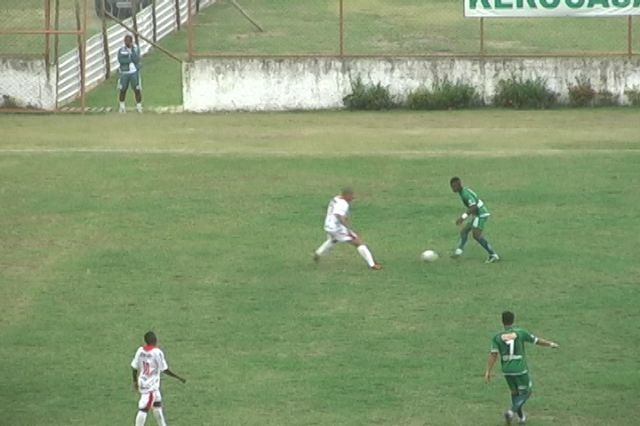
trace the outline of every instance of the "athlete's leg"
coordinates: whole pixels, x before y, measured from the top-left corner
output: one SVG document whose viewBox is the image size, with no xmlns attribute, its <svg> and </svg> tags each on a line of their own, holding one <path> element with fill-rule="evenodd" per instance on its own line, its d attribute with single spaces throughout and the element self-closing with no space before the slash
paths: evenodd
<svg viewBox="0 0 640 426">
<path fill-rule="evenodd" d="M 376 263 L 374 259 L 372 254 L 367 246 L 359 236 L 353 234 L 353 239 L 349 242 L 355 246 L 357 251 L 371 269 L 381 269 L 380 265 Z"/>
<path fill-rule="evenodd" d="M 520 376 L 516 376 L 516 383 L 517 389 L 515 394 L 512 398 L 512 410 L 517 413 L 519 418 L 521 422 L 524 422 L 526 418 L 523 409 L 524 405 L 530 397 L 532 392 L 532 382 L 530 379 L 528 373 Z"/>
<path fill-rule="evenodd" d="M 132 76 L 132 86 L 133 88 L 136 101 L 136 108 L 138 112 L 142 112 L 142 104 L 141 81 L 141 77 L 139 73 L 139 71 Z"/>
<path fill-rule="evenodd" d="M 152 407 L 155 401 L 155 396 L 153 392 L 141 394 L 138 405 L 138 412 L 136 416 L 135 422 L 135 426 L 144 426 L 147 416 L 148 412 Z"/>
<path fill-rule="evenodd" d="M 135 426 L 144 426 L 146 421 L 147 413 L 147 412 L 142 411 L 138 411 L 135 421 Z"/>
<path fill-rule="evenodd" d="M 517 379 L 513 376 L 505 376 L 505 379 L 509 388 L 511 396 L 511 407 L 504 413 L 504 417 L 507 424 L 510 425 L 515 415 L 513 409 L 514 403 L 515 405 L 514 399 L 517 394 Z"/>
<path fill-rule="evenodd" d="M 324 255 L 330 251 L 338 242 L 338 241 L 334 239 L 331 235 L 328 235 L 328 237 L 326 241 L 315 251 L 314 260 L 318 261 L 320 257 Z"/>
<path fill-rule="evenodd" d="M 129 77 L 125 74 L 121 74 L 118 79 L 119 101 L 119 112 L 123 113 L 126 112 L 125 99 L 126 101 L 126 94 L 129 84 Z"/>
<path fill-rule="evenodd" d="M 153 413 L 157 423 L 160 426 L 167 426 L 163 413 L 161 401 L 156 401 L 154 404 Z"/>
<path fill-rule="evenodd" d="M 495 252 L 490 244 L 484 237 L 482 233 L 482 230 L 478 228 L 474 228 L 473 231 L 473 237 L 490 255 L 494 255 L 496 253 Z"/>
<path fill-rule="evenodd" d="M 471 230 L 472 229 L 470 224 L 467 224 L 461 229 L 457 247 L 460 250 L 464 250 L 464 246 L 466 245 L 468 239 L 468 235 Z"/>
</svg>

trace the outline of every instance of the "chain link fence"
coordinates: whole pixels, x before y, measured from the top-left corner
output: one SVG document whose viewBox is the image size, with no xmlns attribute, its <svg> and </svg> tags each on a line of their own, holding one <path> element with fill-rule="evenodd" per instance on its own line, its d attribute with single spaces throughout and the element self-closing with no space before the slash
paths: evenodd
<svg viewBox="0 0 640 426">
<path fill-rule="evenodd" d="M 503 56 L 529 55 L 542 56 L 573 55 L 624 55 L 640 53 L 640 17 L 609 17 L 587 18 L 564 17 L 544 18 L 464 18 L 462 0 L 219 0 L 214 6 L 193 20 L 191 56 L 264 55 L 394 55 L 480 55 Z"/>
</svg>

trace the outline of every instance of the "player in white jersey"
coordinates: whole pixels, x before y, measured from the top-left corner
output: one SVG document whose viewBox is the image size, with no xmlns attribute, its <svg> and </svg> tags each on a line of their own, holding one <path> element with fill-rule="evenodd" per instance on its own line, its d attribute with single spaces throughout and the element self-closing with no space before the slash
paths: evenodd
<svg viewBox="0 0 640 426">
<path fill-rule="evenodd" d="M 131 364 L 133 377 L 133 386 L 141 394 L 138 405 L 139 410 L 135 420 L 135 426 L 144 426 L 149 410 L 153 410 L 155 418 L 159 426 L 166 426 L 161 404 L 162 398 L 160 392 L 160 384 L 161 374 L 164 373 L 185 383 L 185 379 L 173 373 L 168 367 L 163 351 L 157 347 L 157 338 L 151 330 L 144 335 L 145 345 L 138 348 Z"/>
<path fill-rule="evenodd" d="M 333 198 L 328 205 L 327 212 L 324 225 L 324 229 L 327 234 L 327 240 L 315 251 L 314 260 L 317 261 L 338 243 L 345 242 L 352 244 L 363 258 L 371 270 L 378 270 L 383 269 L 381 265 L 375 262 L 370 251 L 359 236 L 351 230 L 348 218 L 350 203 L 354 198 L 354 192 L 347 188 L 342 190 L 341 194 Z"/>
</svg>

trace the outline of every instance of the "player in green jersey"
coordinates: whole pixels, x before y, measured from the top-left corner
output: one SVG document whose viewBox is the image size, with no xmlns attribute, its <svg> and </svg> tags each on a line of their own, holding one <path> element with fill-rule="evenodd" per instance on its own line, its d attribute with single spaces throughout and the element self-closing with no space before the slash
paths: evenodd
<svg viewBox="0 0 640 426">
<path fill-rule="evenodd" d="M 460 237 L 457 248 L 455 249 L 453 257 L 460 257 L 463 253 L 464 247 L 467 241 L 469 232 L 471 232 L 475 240 L 488 252 L 489 256 L 486 263 L 493 263 L 501 259 L 493 249 L 489 242 L 483 237 L 483 230 L 490 214 L 484 203 L 472 189 L 463 186 L 460 177 L 453 177 L 450 181 L 450 185 L 453 192 L 458 193 L 463 203 L 467 209 L 456 221 L 456 225 L 460 225 L 467 220 L 460 232 Z"/>
<path fill-rule="evenodd" d="M 127 91 L 129 86 L 133 89 L 136 101 L 136 109 L 140 114 L 142 111 L 142 94 L 141 90 L 140 61 L 140 48 L 133 43 L 133 37 L 127 33 L 124 38 L 124 45 L 118 51 L 118 58 L 120 75 L 118 80 L 119 100 L 119 113 L 126 113 L 125 100 Z"/>
<path fill-rule="evenodd" d="M 520 424 L 526 423 L 526 417 L 523 411 L 523 406 L 531 394 L 532 382 L 529 376 L 525 353 L 525 342 L 553 348 L 559 348 L 558 344 L 552 341 L 537 337 L 522 328 L 514 326 L 515 315 L 511 311 L 506 311 L 502 313 L 503 330 L 494 336 L 491 343 L 491 351 L 488 358 L 484 375 L 486 384 L 490 382 L 492 369 L 499 356 L 502 370 L 510 390 L 512 403 L 511 408 L 504 413 L 506 424 L 511 425 L 513 419 L 517 414 Z"/>
</svg>

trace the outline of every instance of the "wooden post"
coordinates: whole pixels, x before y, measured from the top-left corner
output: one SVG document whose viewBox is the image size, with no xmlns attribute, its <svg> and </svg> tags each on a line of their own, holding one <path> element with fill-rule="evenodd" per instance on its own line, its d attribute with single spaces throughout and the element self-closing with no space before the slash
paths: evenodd
<svg viewBox="0 0 640 426">
<path fill-rule="evenodd" d="M 480 55 L 483 56 L 484 56 L 485 52 L 484 43 L 484 18 L 481 17 L 480 20 Z"/>
<path fill-rule="evenodd" d="M 60 21 L 60 0 L 55 0 L 54 24 L 55 31 L 59 31 Z M 54 63 L 58 64 L 59 50 L 59 34 L 56 33 L 54 36 Z"/>
<path fill-rule="evenodd" d="M 80 0 L 75 0 L 75 8 L 76 28 L 78 32 L 77 39 L 79 58 L 80 84 L 80 92 L 81 110 L 83 114 L 85 111 L 85 67 L 84 61 L 85 59 L 85 55 L 84 51 L 83 44 L 84 39 L 82 31 L 82 23 L 80 13 Z"/>
<path fill-rule="evenodd" d="M 344 57 L 344 0 L 339 0 L 339 21 L 340 19 L 339 26 L 339 53 L 340 57 Z"/>
<path fill-rule="evenodd" d="M 84 114 L 86 110 L 86 74 L 87 54 L 88 14 L 88 0 L 84 0 L 82 32 L 82 53 L 83 61 L 82 59 L 83 67 L 81 72 L 83 76 L 82 80 L 81 95 L 81 103 L 82 113 Z"/>
<path fill-rule="evenodd" d="M 139 5 L 138 0 L 132 0 L 132 17 L 134 32 L 134 36 L 135 46 L 139 46 L 140 43 L 138 35 L 138 19 L 137 21 L 138 7 Z"/>
<path fill-rule="evenodd" d="M 157 15 L 156 4 L 156 0 L 152 0 L 152 16 L 153 36 L 153 41 L 157 43 Z"/>
<path fill-rule="evenodd" d="M 56 82 L 60 81 L 59 80 L 59 65 L 58 61 L 59 55 L 59 34 L 56 33 L 54 36 L 54 62 L 56 66 Z M 59 31 L 59 18 L 60 0 L 55 0 L 54 25 L 55 31 Z M 56 110 L 58 106 L 57 95 L 57 87 L 56 90 Z"/>
<path fill-rule="evenodd" d="M 188 33 L 188 48 L 187 46 L 188 54 L 188 60 L 191 62 L 193 58 L 193 50 L 194 52 L 193 45 L 194 38 L 193 29 L 193 19 L 192 0 L 188 0 L 188 13 L 187 17 Z"/>
<path fill-rule="evenodd" d="M 180 3 L 180 1 L 179 0 L 175 0 L 176 19 L 177 29 L 179 32 L 181 28 Z"/>
<path fill-rule="evenodd" d="M 630 15 L 628 16 L 627 43 L 628 43 L 627 47 L 627 51 L 629 59 L 631 59 L 633 55 L 633 23 L 632 16 Z"/>
<path fill-rule="evenodd" d="M 49 31 L 51 30 L 51 0 L 44 0 L 44 5 L 45 33 L 45 46 L 44 50 L 45 62 L 47 65 L 47 71 L 51 60 L 50 55 L 50 35 Z"/>
<path fill-rule="evenodd" d="M 106 19 L 106 0 L 102 0 L 102 5 L 101 12 L 100 16 L 102 24 L 103 48 L 103 52 L 105 60 L 105 79 L 109 79 L 111 74 L 110 55 L 108 36 L 108 29 Z"/>
</svg>

